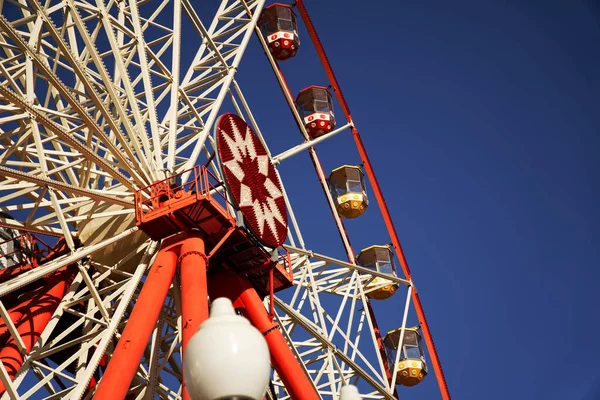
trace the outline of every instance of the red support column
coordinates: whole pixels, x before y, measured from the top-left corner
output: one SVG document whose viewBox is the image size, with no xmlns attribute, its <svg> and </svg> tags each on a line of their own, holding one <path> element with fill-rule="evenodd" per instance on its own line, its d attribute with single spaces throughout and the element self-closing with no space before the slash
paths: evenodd
<svg viewBox="0 0 600 400">
<path fill-rule="evenodd" d="M 157 321 L 175 273 L 177 262 L 177 254 L 170 250 L 161 250 L 158 255 L 147 277 L 130 317 L 108 366 L 98 386 L 94 400 L 109 400 L 124 399 L 138 368 L 139 364 Z"/>
<path fill-rule="evenodd" d="M 236 275 L 222 273 L 210 277 L 210 289 L 211 298 L 224 297 L 230 298 L 236 308 L 242 308 L 244 314 L 253 325 L 264 334 L 270 351 L 271 361 L 273 366 L 281 378 L 292 399 L 297 400 L 316 400 L 320 399 L 312 384 L 292 352 L 277 325 L 270 320 L 269 315 L 256 291 L 247 280 Z"/>
<path fill-rule="evenodd" d="M 386 227 L 390 236 L 406 279 L 412 281 L 410 270 L 401 246 L 387 206 L 380 187 L 376 178 L 365 148 L 357 128 L 353 126 L 352 134 L 368 178 L 371 184 L 379 207 L 382 213 Z M 347 120 L 353 122 L 348 105 L 343 95 L 325 51 L 305 6 L 303 0 L 296 0 L 296 5 L 319 57 L 323 65 L 330 84 L 343 111 Z M 413 286 L 412 298 L 415 309 L 432 362 L 442 397 L 445 400 L 451 399 L 442 368 L 423 309 L 417 290 Z"/>
<path fill-rule="evenodd" d="M 179 261 L 180 265 L 181 287 L 182 331 L 182 348 L 184 352 L 187 347 L 187 345 L 202 323 L 209 317 L 207 283 L 206 271 L 207 265 L 207 258 L 205 254 L 205 250 L 204 241 L 198 237 L 189 237 L 183 241 L 180 251 Z M 183 382 L 183 400 L 189 400 L 190 398 L 185 386 L 185 382 Z"/>
</svg>

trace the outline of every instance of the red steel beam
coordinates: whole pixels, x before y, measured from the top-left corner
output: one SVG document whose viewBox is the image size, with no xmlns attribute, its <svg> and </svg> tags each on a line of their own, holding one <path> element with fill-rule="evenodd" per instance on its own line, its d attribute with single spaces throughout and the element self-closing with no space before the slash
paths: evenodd
<svg viewBox="0 0 600 400">
<path fill-rule="evenodd" d="M 209 316 L 207 283 L 206 270 L 208 261 L 205 252 L 205 248 L 204 241 L 198 237 L 189 237 L 183 241 L 180 251 L 179 261 L 180 265 L 181 287 L 182 329 L 182 355 L 187 347 L 187 345 L 192 337 L 197 331 L 201 323 L 205 321 Z M 183 400 L 191 400 L 183 381 Z"/>
<path fill-rule="evenodd" d="M 169 249 L 160 251 L 145 281 L 136 303 L 117 346 L 98 386 L 94 400 L 107 400 L 124 399 L 138 368 L 145 349 L 158 319 L 176 270 L 177 262 L 177 253 Z"/>
<path fill-rule="evenodd" d="M 373 328 L 375 335 L 380 356 L 384 361 L 383 363 L 387 379 L 390 384 L 390 386 L 393 378 L 392 376 L 394 368 L 389 364 L 383 338 L 382 338 L 380 329 L 376 321 L 375 315 L 370 301 L 367 297 L 366 305 L 367 303 L 367 311 L 371 318 L 373 324 Z M 396 387 L 392 389 L 394 389 L 394 395 L 399 398 Z"/>
<path fill-rule="evenodd" d="M 379 207 L 382 213 L 384 221 L 399 260 L 406 279 L 412 281 L 410 269 L 403 251 L 389 211 L 360 135 L 358 129 L 354 126 L 351 131 L 368 178 L 371 184 Z M 303 0 L 296 0 L 296 5 L 327 75 L 329 82 L 344 113 L 347 121 L 353 123 L 349 107 L 344 97 L 322 44 L 305 6 Z M 439 357 L 436 350 L 433 340 L 417 290 L 413 286 L 412 298 L 427 347 L 429 351 L 441 394 L 444 400 L 451 399 Z"/>
<path fill-rule="evenodd" d="M 61 269 L 48 277 L 46 282 L 33 297 L 27 300 L 14 310 L 9 312 L 10 319 L 16 322 L 16 328 L 25 346 L 25 351 L 30 352 L 35 344 L 39 339 L 59 304 L 67 292 L 75 276 L 75 268 L 70 266 Z M 13 379 L 23 363 L 24 359 L 23 355 L 19 350 L 17 343 L 11 335 L 0 351 L 0 359 L 4 365 L 11 380 Z M 4 384 L 0 383 L 0 394 L 5 392 Z"/>
<path fill-rule="evenodd" d="M 277 325 L 272 322 L 269 315 L 256 291 L 247 279 L 231 274 L 221 273 L 209 277 L 209 291 L 211 298 L 224 297 L 231 299 L 235 308 L 241 308 L 246 317 L 264 336 L 268 344 L 272 364 L 279 375 L 292 399 L 297 400 L 316 400 L 320 399 L 311 382 L 292 352 Z"/>
</svg>

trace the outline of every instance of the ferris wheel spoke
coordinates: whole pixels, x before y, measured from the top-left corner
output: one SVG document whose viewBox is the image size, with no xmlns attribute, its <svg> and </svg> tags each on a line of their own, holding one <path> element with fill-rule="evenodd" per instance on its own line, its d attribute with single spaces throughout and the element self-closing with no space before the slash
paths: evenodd
<svg viewBox="0 0 600 400">
<path fill-rule="evenodd" d="M 143 120 L 140 108 L 128 69 L 122 57 L 117 56 L 121 53 L 119 44 L 115 35 L 116 26 L 113 22 L 113 17 L 109 14 L 105 4 L 102 0 L 97 0 L 96 3 L 98 10 L 102 16 L 102 22 L 108 42 L 115 55 L 112 59 L 115 61 L 115 68 L 119 71 L 120 79 L 129 108 L 134 118 L 138 132 L 138 137 L 141 141 L 143 148 L 150 150 L 152 148 L 148 138 L 149 137 L 145 121 Z M 150 97 L 153 101 L 149 82 L 144 82 L 146 88 L 150 93 Z M 137 42 L 135 33 L 131 32 L 131 39 Z M 157 152 L 160 156 L 160 149 L 154 149 L 155 157 Z M 159 160 L 154 159 L 155 165 L 160 165 Z M 138 44 L 134 49 L 144 45 L 144 42 Z M 147 71 L 142 70 L 142 74 L 147 74 Z M 127 29 L 121 29 L 122 32 L 127 32 Z M 138 54 L 145 58 L 145 54 Z"/>
<path fill-rule="evenodd" d="M 84 222 L 90 219 L 125 216 L 134 214 L 134 210 L 132 206 L 118 208 L 113 210 L 100 208 L 98 200 L 87 197 L 65 197 L 63 192 L 56 192 L 51 188 L 47 189 L 42 187 L 38 196 L 35 186 L 31 186 L 22 196 L 16 198 L 16 204 L 0 206 L 0 210 L 10 215 L 14 212 L 29 211 L 24 222 L 6 219 L 7 225 L 18 226 L 20 230 L 48 234 L 54 233 L 58 236 L 70 236 L 77 227 L 80 222 Z M 95 208 L 96 212 L 89 212 L 90 207 Z M 26 199 L 25 195 L 32 199 Z"/>
<path fill-rule="evenodd" d="M 138 159 L 142 164 L 146 173 L 152 173 L 151 169 L 148 163 L 148 157 L 144 154 L 143 147 L 139 144 L 148 145 L 148 142 L 143 140 L 144 135 L 137 132 L 130 120 L 127 118 L 126 105 L 122 104 L 121 96 L 116 87 L 113 87 L 112 80 L 107 70 L 103 57 L 99 54 L 95 44 L 84 20 L 80 15 L 77 7 L 75 7 L 74 2 L 70 1 L 72 11 L 71 15 L 82 39 L 86 45 L 86 49 L 97 70 L 97 72 L 101 80 L 106 83 L 102 88 L 107 94 L 110 101 L 109 105 L 114 108 L 117 113 L 120 117 L 117 121 L 107 108 L 103 106 L 102 101 L 97 101 L 100 105 L 99 109 L 106 120 L 111 130 L 124 146 L 125 151 L 128 157 L 133 160 Z M 126 134 L 121 130 L 120 123 L 124 126 Z M 108 52 L 105 57 L 109 56 L 113 52 Z M 99 31 L 101 26 L 98 25 L 97 30 Z M 144 177 L 149 181 L 148 175 Z M 133 154 L 137 154 L 137 159 Z M 117 51 L 120 49 L 111 49 Z M 122 81 L 121 77 L 118 81 Z"/>
<path fill-rule="evenodd" d="M 284 245 L 285 248 L 292 253 L 311 257 L 317 261 L 313 263 L 313 268 L 319 268 L 319 275 L 322 275 L 326 269 L 335 266 L 342 267 L 350 271 L 357 271 L 363 274 L 382 278 L 400 284 L 407 286 L 411 284 L 411 282 L 405 279 L 400 278 L 393 275 L 384 273 L 363 267 L 359 265 L 340 260 L 335 258 L 304 249 L 300 249 L 289 245 Z"/>
<path fill-rule="evenodd" d="M 276 306 L 296 324 L 319 342 L 320 346 L 320 350 L 326 353 L 330 352 L 332 356 L 337 358 L 353 370 L 348 374 L 358 376 L 378 391 L 383 396 L 390 399 L 395 398 L 389 392 L 382 375 L 376 372 L 371 368 L 367 371 L 330 341 L 321 332 L 321 330 L 312 323 L 302 314 L 289 306 L 284 302 L 276 297 Z M 324 361 L 328 358 L 325 354 L 324 358 L 318 359 L 309 358 L 308 360 L 303 358 L 304 363 L 321 362 L 321 368 L 315 377 L 320 379 L 322 375 L 329 367 Z M 370 365 L 365 357 L 361 355 L 363 364 Z M 335 375 L 339 375 L 341 370 L 336 367 Z M 285 330 L 289 324 L 284 324 Z M 335 379 L 341 382 L 341 377 Z M 308 355 L 313 353 L 309 351 Z M 379 378 L 375 380 L 374 376 Z"/>
<path fill-rule="evenodd" d="M 143 145 L 149 149 L 149 143 L 143 139 L 147 137 L 144 123 L 141 123 L 141 115 L 138 107 L 138 103 L 134 98 L 132 102 L 133 92 L 130 80 L 124 80 L 123 76 L 128 76 L 123 66 L 119 70 L 122 76 L 121 81 L 125 83 L 125 92 L 129 99 L 128 103 L 133 109 L 140 132 L 136 132 L 128 118 L 122 118 L 125 128 L 132 140 L 127 140 L 118 124 L 100 97 L 95 86 L 89 78 L 95 74 L 104 82 L 112 82 L 103 60 L 99 55 L 95 44 L 92 40 L 85 23 L 79 14 L 78 9 L 71 0 L 71 13 L 69 14 L 78 30 L 79 35 L 87 46 L 85 48 L 98 71 L 89 70 L 91 65 L 87 64 L 85 72 L 83 63 L 74 58 L 69 48 L 59 35 L 57 30 L 41 8 L 37 10 L 48 19 L 48 28 L 53 37 L 61 46 L 61 50 L 69 60 L 74 70 L 99 110 L 107 122 L 111 130 L 122 144 L 126 154 L 133 161 L 135 155 L 128 145 L 132 146 L 146 170 L 152 172 L 143 151 L 138 142 L 141 140 Z M 107 93 L 111 101 L 109 105 L 114 106 L 120 116 L 128 115 L 124 111 L 122 101 L 113 86 L 109 84 L 102 87 Z M 109 41 L 112 39 L 111 43 L 113 51 L 119 51 L 109 18 L 105 19 L 104 25 Z M 100 12 L 107 10 L 101 7 Z M 75 45 L 77 40 L 71 40 Z M 114 59 L 121 60 L 120 56 Z"/>
<path fill-rule="evenodd" d="M 121 155 L 122 150 L 112 143 L 104 133 L 102 129 L 89 115 L 81 103 L 81 99 L 76 99 L 73 90 L 67 87 L 53 70 L 51 70 L 47 61 L 41 58 L 42 54 L 38 52 L 22 38 L 21 34 L 2 16 L 0 20 L 0 26 L 27 58 L 32 60 L 36 67 L 48 82 L 61 96 L 78 116 L 89 131 L 94 133 L 103 143 L 122 164 L 126 169 L 129 167 L 128 163 Z M 56 28 L 44 13 L 40 12 L 39 16 L 45 16 L 47 20 L 45 25 L 53 35 L 58 47 L 56 55 L 66 58 L 76 75 L 84 85 L 89 82 L 80 64 L 71 54 L 70 49 L 58 35 Z M 39 117 L 41 122 L 52 121 L 45 114 L 38 111 L 37 113 L 31 112 L 32 107 L 27 104 L 27 99 L 18 99 L 17 95 L 9 97 L 7 93 L 11 91 L 7 89 L 3 95 L 11 100 L 13 104 L 23 104 L 32 116 Z M 88 84 L 86 88 L 88 94 L 92 94 L 95 105 L 102 108 L 102 104 L 93 87 Z M 32 81 L 34 76 L 28 76 L 28 86 Z M 67 135 L 63 133 L 63 138 Z M 102 161 L 100 165 L 105 165 Z"/>
<path fill-rule="evenodd" d="M 182 17 L 180 1 L 163 1 L 158 7 L 149 9 L 146 7 L 146 13 L 151 12 L 149 16 L 145 17 L 141 6 L 137 9 L 131 8 L 130 16 L 137 36 L 145 38 L 145 46 L 139 49 L 144 52 L 148 60 L 145 66 L 142 56 L 140 66 L 141 72 L 134 83 L 143 80 L 146 87 L 152 87 L 154 95 L 150 99 L 157 107 L 169 96 L 169 110 L 176 110 L 180 99 L 180 62 Z M 159 146 L 167 151 L 167 159 L 164 163 L 167 170 L 172 171 L 175 163 L 174 152 L 177 129 L 176 113 L 169 111 L 161 123 L 157 122 L 159 116 L 155 115 L 157 130 L 153 130 L 152 138 L 155 148 Z M 161 12 L 169 3 L 173 4 L 173 20 L 172 28 L 163 25 L 156 20 Z M 170 46 L 172 48 L 170 64 L 170 68 L 167 67 L 168 59 L 163 59 L 168 52 Z M 146 89 L 146 96 L 148 99 L 150 93 Z M 187 36 L 187 42 L 194 38 Z M 151 112 L 152 107 L 148 107 Z"/>
<path fill-rule="evenodd" d="M 52 379 L 57 375 L 61 377 L 66 378 L 75 384 L 80 384 L 77 380 L 67 374 L 62 372 L 65 370 L 72 364 L 80 357 L 82 353 L 86 352 L 92 346 L 94 341 L 98 339 L 101 335 L 99 334 L 90 341 L 82 345 L 79 349 L 75 349 L 70 356 L 56 367 L 52 369 L 52 373 L 47 375 L 25 393 L 22 398 L 26 399 L 32 396 Z"/>
<path fill-rule="evenodd" d="M 65 183 L 53 180 L 43 176 L 36 176 L 30 173 L 26 173 L 10 168 L 0 166 L 0 176 L 13 178 L 21 182 L 26 182 L 40 186 L 47 186 L 60 191 L 74 195 L 83 196 L 89 199 L 106 202 L 113 204 L 117 204 L 130 209 L 134 207 L 133 198 L 128 200 L 111 195 L 107 195 L 104 191 L 87 189 L 78 187 Z M 2 190 L 2 185 L 0 182 L 0 190 Z M 126 196 L 131 196 L 127 192 Z"/>
<path fill-rule="evenodd" d="M 177 111 L 177 118 L 179 126 L 188 125 L 196 128 L 198 133 L 192 137 L 190 141 L 179 145 L 177 150 L 173 149 L 176 155 L 190 146 L 191 154 L 184 164 L 176 167 L 177 171 L 185 171 L 196 163 L 207 136 L 211 133 L 207 127 L 212 127 L 224 99 L 228 91 L 253 29 L 265 0 L 250 1 L 245 5 L 254 13 L 251 17 L 247 15 L 247 9 L 238 1 L 223 0 L 217 13 L 210 26 L 207 30 L 195 19 L 197 28 L 205 40 L 197 53 L 180 86 L 183 91 L 189 99 L 189 105 L 185 105 Z M 184 7 L 190 16 L 190 9 L 184 1 Z M 179 127 L 178 135 L 186 131 Z M 189 108 L 195 109 L 196 115 L 190 112 Z M 168 157 L 175 157 L 171 153 Z"/>
<path fill-rule="evenodd" d="M 55 137 L 50 140 L 42 136 L 37 126 L 31 119 L 27 121 L 19 121 L 19 127 L 4 133 L 5 144 L 0 143 L 0 149 L 6 150 L 0 158 L 0 163 L 5 166 L 13 167 L 21 171 L 28 170 L 38 174 L 43 171 L 46 177 L 51 177 L 65 183 L 77 186 L 80 182 L 73 170 L 82 168 L 84 160 L 79 152 L 65 151 L 60 145 L 59 140 Z M 45 143 L 51 143 L 51 146 L 44 147 Z M 21 122 L 29 125 L 26 129 Z"/>
<path fill-rule="evenodd" d="M 121 132 L 120 127 L 111 114 L 96 89 L 97 84 L 92 77 L 97 74 L 82 62 L 83 58 L 75 56 L 50 18 L 35 0 L 32 4 L 37 13 L 38 17 L 42 19 L 48 32 L 46 39 L 41 41 L 46 46 L 41 48 L 50 49 L 52 53 L 56 54 L 56 59 L 64 60 L 63 66 L 71 70 L 79 83 L 72 89 L 67 88 L 55 75 L 56 66 L 51 72 L 39 56 L 19 38 L 18 32 L 12 31 L 11 38 L 21 45 L 21 50 L 36 61 L 36 65 L 51 84 L 50 91 L 56 91 L 66 99 L 72 112 L 77 113 L 78 118 L 82 118 L 85 127 L 95 134 L 110 152 L 109 156 L 119 161 L 122 167 L 141 185 L 142 180 L 131 163 L 134 157 L 128 145 L 138 146 L 138 152 L 142 153 L 136 140 L 127 140 Z M 99 125 L 92 120 L 81 107 L 92 107 L 104 117 L 106 125 L 110 128 L 110 135 L 106 136 Z M 110 81 L 101 60 L 97 56 L 97 52 L 91 51 L 92 58 L 99 66 L 100 73 L 98 76 L 105 81 Z M 96 48 L 89 41 L 85 27 L 80 18 L 75 18 L 75 22 L 79 23 L 79 28 L 84 31 L 83 38 L 88 40 L 84 53 Z M 80 86 L 90 98 L 82 101 L 81 97 L 83 93 L 79 91 L 79 99 L 75 101 L 70 91 L 77 92 L 76 86 Z M 107 85 L 108 91 L 112 101 L 109 106 L 121 103 L 113 89 L 112 85 Z M 67 29 L 70 44 L 76 46 L 77 42 L 72 28 Z M 72 19 L 73 15 L 78 16 L 77 12 L 71 12 L 65 21 Z M 47 41 L 51 37 L 57 46 L 52 46 Z M 120 115 L 126 115 L 121 108 Z M 143 161 L 145 157 L 139 157 Z"/>
<path fill-rule="evenodd" d="M 132 8 L 119 10 L 118 21 L 107 8 L 103 9 L 103 5 L 97 2 L 94 8 L 109 15 L 105 27 L 111 25 L 115 29 L 118 47 L 115 49 L 115 42 L 109 32 L 107 36 L 112 48 L 101 55 L 103 57 L 111 57 L 116 65 L 117 83 L 123 86 L 123 94 L 129 99 L 127 103 L 138 102 L 130 107 L 135 120 L 140 116 L 149 121 L 152 143 L 152 147 L 148 145 L 148 149 L 152 148 L 155 154 L 155 158 L 162 157 L 162 147 L 166 147 L 161 142 L 161 138 L 166 137 L 167 131 L 171 128 L 168 123 L 159 124 L 155 110 L 168 93 L 174 94 L 171 86 L 178 86 L 179 79 L 172 75 L 161 59 L 170 46 L 177 47 L 173 42 L 174 31 L 156 22 L 159 13 L 168 3 L 163 1 L 157 9 L 151 8 L 151 15 L 146 18 L 142 17 L 142 9 Z M 132 96 L 140 81 L 144 90 Z M 134 61 L 134 55 L 138 55 L 139 62 Z M 177 103 L 177 95 L 170 100 Z M 133 80 L 128 80 L 130 75 L 136 76 Z M 139 140 L 145 140 L 142 134 Z M 173 81 L 177 78 L 177 84 Z M 156 78 L 158 83 L 154 84 Z"/>
<path fill-rule="evenodd" d="M 109 164 L 91 148 L 75 139 L 67 132 L 57 124 L 48 119 L 46 115 L 28 104 L 25 100 L 8 89 L 0 86 L 0 95 L 7 99 L 27 112 L 44 126 L 46 130 L 59 137 L 65 142 L 69 144 L 71 148 L 76 149 L 86 157 L 95 162 L 95 164 L 111 174 L 114 178 L 127 187 L 133 190 L 133 186 L 130 180 L 113 166 Z"/>
<path fill-rule="evenodd" d="M 71 251 L 75 250 L 75 244 L 71 230 L 66 221 L 64 212 L 66 212 L 58 202 L 57 196 L 55 191 L 51 187 L 48 192 L 51 201 L 54 214 L 61 229 L 63 233 L 63 236 L 68 246 Z M 35 221 L 33 223 L 35 226 Z"/>
<path fill-rule="evenodd" d="M 158 380 L 161 370 L 158 362 L 164 341 L 163 332 L 165 328 L 165 323 L 164 314 L 161 312 L 156 326 L 153 332 L 151 340 L 149 360 L 150 370 L 149 372 L 148 383 L 145 389 L 146 393 L 155 393 L 158 382 Z"/>
<path fill-rule="evenodd" d="M 34 226 L 28 223 L 27 225 L 9 218 L 5 218 L 0 216 L 0 227 L 11 229 L 18 231 L 29 232 L 38 234 L 51 236 L 58 237 L 62 237 L 63 233 L 61 229 L 50 226 Z"/>
<path fill-rule="evenodd" d="M 154 99 L 154 95 L 148 61 L 148 56 L 146 52 L 146 45 L 142 30 L 137 2 L 130 2 L 130 9 L 134 29 L 137 46 L 138 58 L 140 63 L 141 75 L 143 79 L 144 89 L 150 126 L 150 130 L 154 149 L 154 156 L 156 165 L 163 167 L 162 149 L 160 145 L 160 134 L 158 124 L 158 118 L 156 112 L 156 105 Z"/>
<path fill-rule="evenodd" d="M 161 392 L 165 395 L 177 396 L 175 389 L 178 385 L 169 387 L 164 384 L 165 377 L 167 381 L 173 380 L 182 381 L 181 364 L 174 358 L 180 347 L 179 329 L 175 320 L 177 315 L 163 312 L 152 336 L 150 348 L 144 355 L 138 375 L 142 387 L 140 393 L 150 397 L 149 393 Z M 174 298 L 169 296 L 167 303 L 172 305 Z M 170 309 L 174 312 L 174 307 Z"/>
</svg>

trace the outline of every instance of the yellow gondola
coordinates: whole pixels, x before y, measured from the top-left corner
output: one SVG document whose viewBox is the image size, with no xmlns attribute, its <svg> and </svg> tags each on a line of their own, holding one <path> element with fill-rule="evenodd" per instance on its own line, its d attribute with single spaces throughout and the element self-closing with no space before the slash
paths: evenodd
<svg viewBox="0 0 600 400">
<path fill-rule="evenodd" d="M 428 371 L 421 343 L 421 336 L 419 332 L 419 327 L 413 327 L 411 328 L 405 328 L 402 347 L 402 352 L 399 358 L 396 384 L 406 386 L 414 386 L 421 382 L 426 376 Z M 388 332 L 384 339 L 384 345 L 386 349 L 389 364 L 391 370 L 393 368 L 397 353 L 399 340 L 400 340 L 401 328 Z"/>
<path fill-rule="evenodd" d="M 379 272 L 396 276 L 395 264 L 394 263 L 393 254 L 389 245 L 384 246 L 380 245 L 374 245 L 362 250 L 357 257 L 357 262 L 359 265 Z M 391 281 L 384 278 L 376 277 L 368 283 L 366 288 L 368 297 L 377 300 L 384 300 L 390 297 L 397 291 L 399 284 Z M 376 288 L 372 290 L 369 289 Z"/>
<path fill-rule="evenodd" d="M 328 179 L 333 198 L 339 215 L 345 218 L 356 218 L 362 215 L 368 206 L 368 201 L 363 172 L 359 166 L 354 166 L 344 165 L 332 171 Z"/>
</svg>

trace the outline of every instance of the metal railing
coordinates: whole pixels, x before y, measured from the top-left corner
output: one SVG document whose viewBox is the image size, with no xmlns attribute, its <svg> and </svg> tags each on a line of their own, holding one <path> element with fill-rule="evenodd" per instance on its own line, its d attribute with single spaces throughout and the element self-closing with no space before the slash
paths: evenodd
<svg viewBox="0 0 600 400">
<path fill-rule="evenodd" d="M 171 204 L 176 204 L 177 201 L 189 196 L 195 196 L 197 200 L 215 198 L 224 208 L 228 203 L 223 184 L 206 166 L 196 166 L 191 169 L 182 172 L 138 190 L 135 194 L 135 199 L 136 217 L 139 222 L 145 222 L 153 217 L 148 218 L 148 215 L 161 208 L 167 210 L 171 208 Z M 181 182 L 182 178 L 186 173 L 189 178 L 186 182 Z"/>
<path fill-rule="evenodd" d="M 38 262 L 50 253 L 51 246 L 36 236 L 30 233 L 22 233 L 22 234 L 0 242 L 0 269 L 8 268 L 19 265 L 29 264 L 33 266 L 37 266 Z"/>
</svg>

